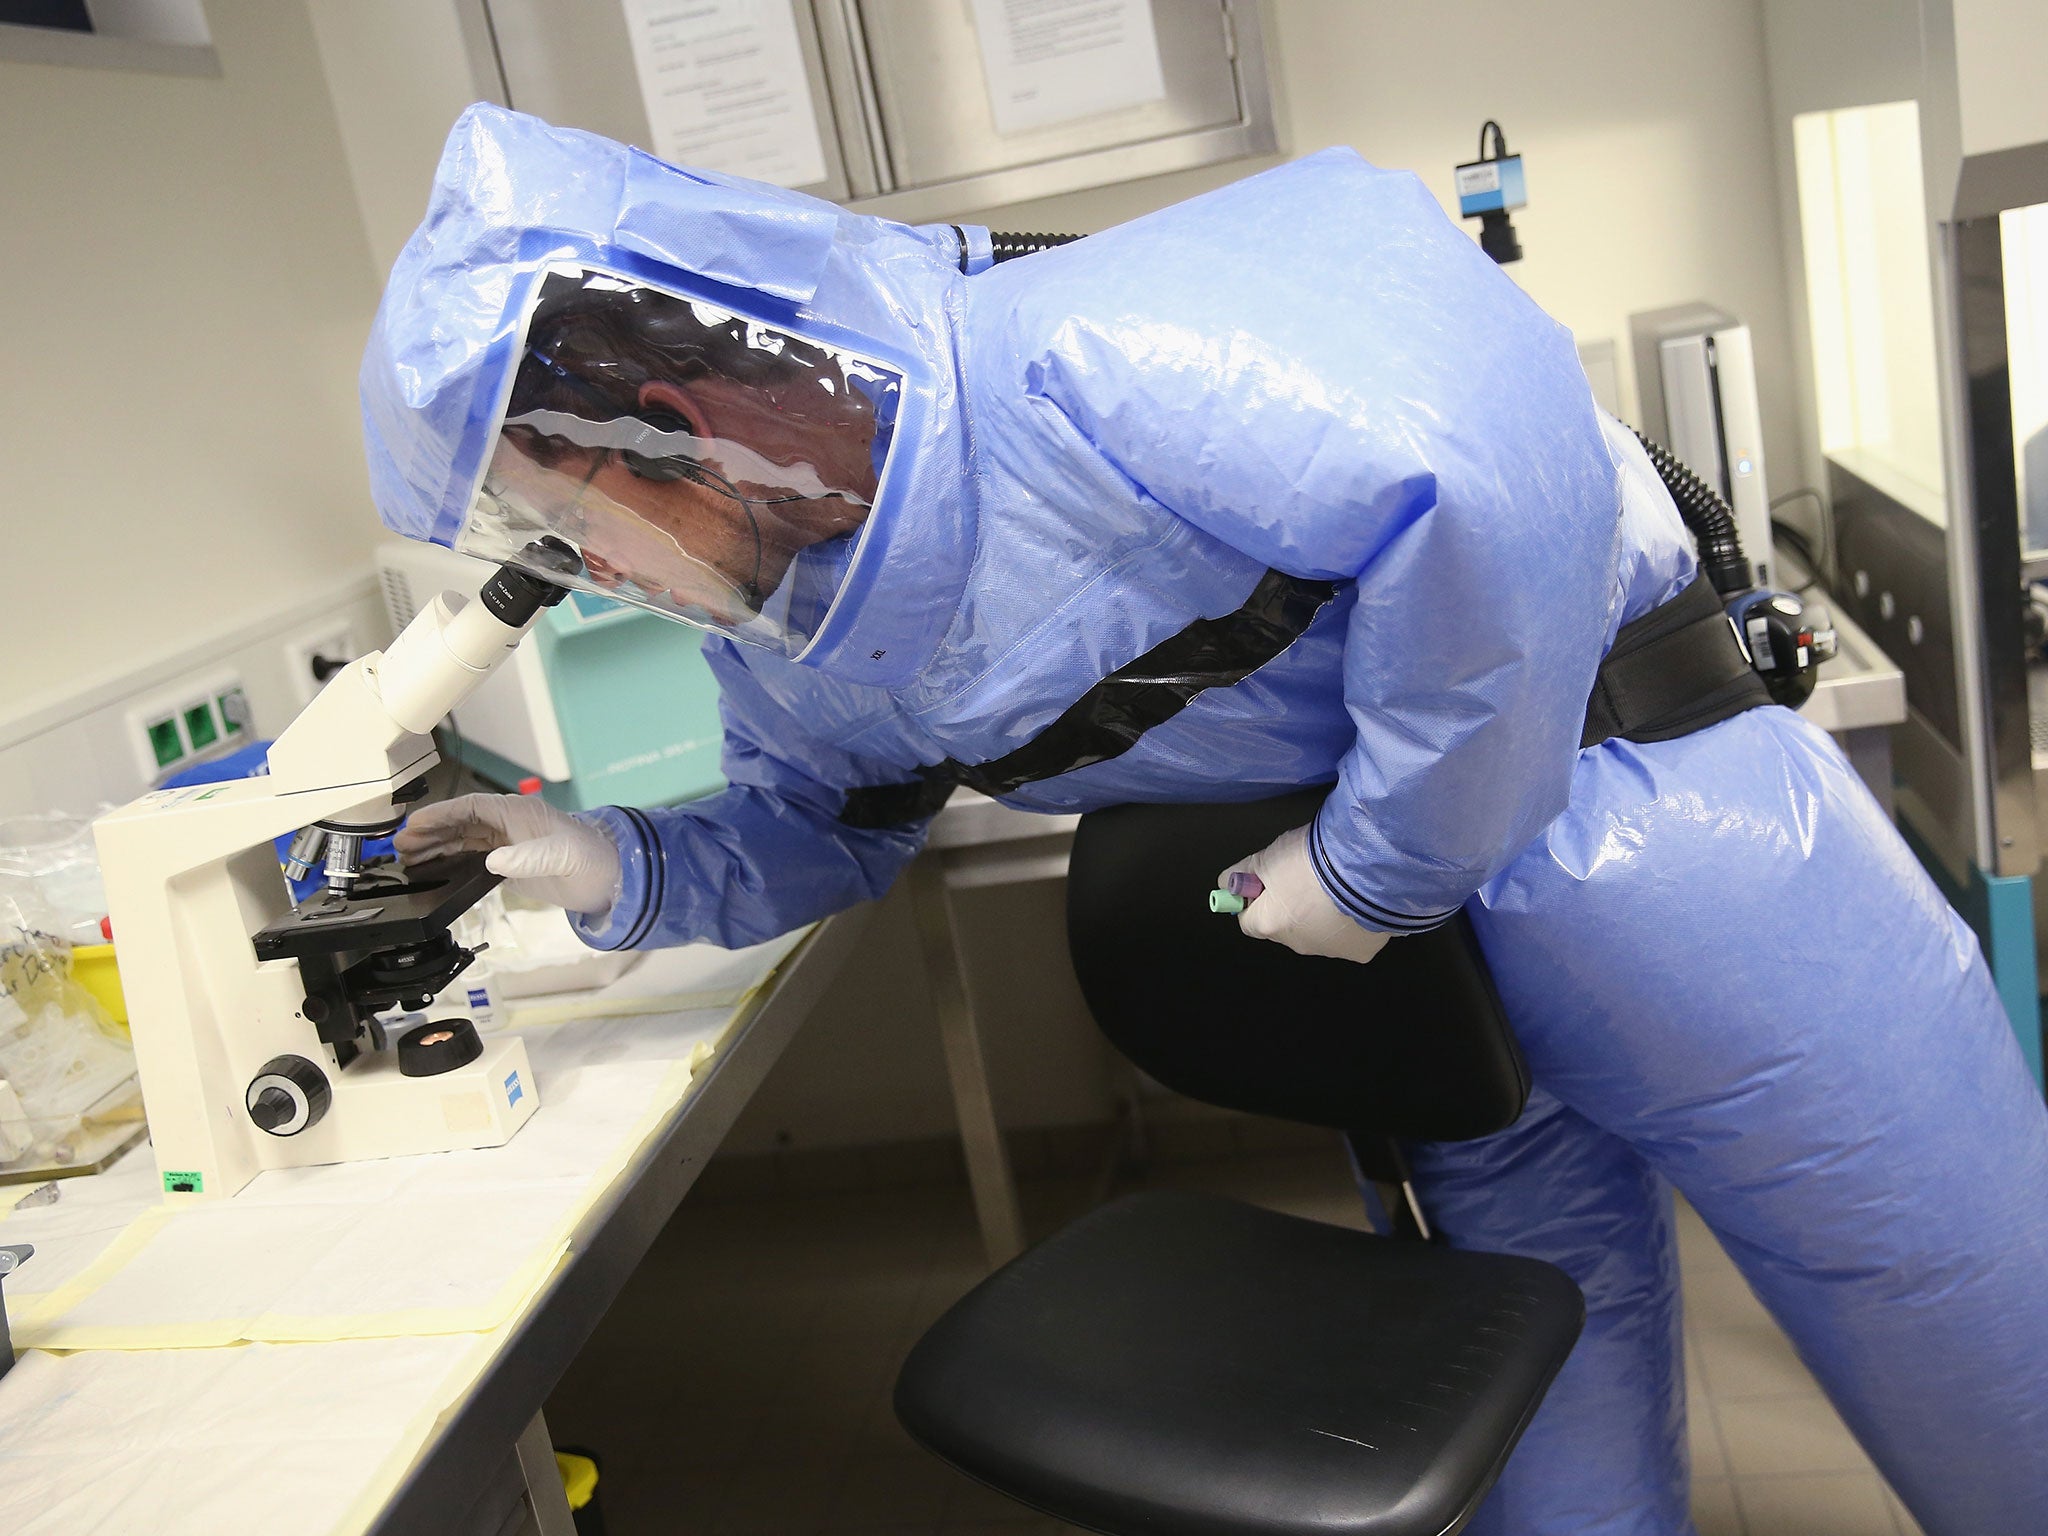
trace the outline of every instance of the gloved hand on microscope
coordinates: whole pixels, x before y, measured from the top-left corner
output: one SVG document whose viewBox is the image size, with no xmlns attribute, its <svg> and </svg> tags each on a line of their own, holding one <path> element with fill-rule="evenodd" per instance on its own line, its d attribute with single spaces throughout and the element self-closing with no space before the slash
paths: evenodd
<svg viewBox="0 0 2048 1536">
<path fill-rule="evenodd" d="M 414 812 L 393 839 L 404 862 L 415 864 L 461 852 L 486 852 L 486 868 L 516 885 L 521 893 L 578 914 L 602 915 L 616 902 L 622 886 L 622 865 L 616 844 L 601 827 L 559 810 L 537 796 L 477 793 L 427 805 Z"/>
</svg>

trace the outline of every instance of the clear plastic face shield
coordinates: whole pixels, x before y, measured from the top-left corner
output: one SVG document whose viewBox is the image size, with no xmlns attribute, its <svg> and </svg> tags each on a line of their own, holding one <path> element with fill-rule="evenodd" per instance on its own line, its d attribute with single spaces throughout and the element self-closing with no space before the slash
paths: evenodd
<svg viewBox="0 0 2048 1536">
<path fill-rule="evenodd" d="M 838 597 L 867 527 L 892 436 L 902 380 L 895 371 L 856 355 L 635 279 L 579 268 L 552 270 L 539 286 L 524 327 L 520 360 L 457 549 L 493 561 L 517 560 L 537 538 L 562 551 L 561 568 L 541 574 L 793 657 L 805 650 Z"/>
</svg>

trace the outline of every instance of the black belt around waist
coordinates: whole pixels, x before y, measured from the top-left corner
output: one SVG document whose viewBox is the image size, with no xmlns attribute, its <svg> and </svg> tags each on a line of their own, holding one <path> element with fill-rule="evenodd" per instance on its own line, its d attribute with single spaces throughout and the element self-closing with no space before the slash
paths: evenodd
<svg viewBox="0 0 2048 1536">
<path fill-rule="evenodd" d="M 1703 574 L 1676 597 L 1623 626 L 1597 674 L 1582 730 L 1581 749 L 1615 738 L 1645 743 L 1676 739 L 1771 701 L 1767 687 L 1750 663 L 1708 578 Z"/>
<path fill-rule="evenodd" d="M 917 769 L 916 781 L 847 790 L 840 821 L 864 830 L 911 825 L 935 815 L 956 788 L 963 785 L 992 797 L 1124 754 L 1148 732 L 1172 718 L 1207 689 L 1234 686 L 1292 646 L 1341 589 L 1342 583 L 1293 576 L 1269 569 L 1240 608 L 1215 618 L 1199 618 L 1096 684 L 1029 742 L 993 761 L 971 765 L 952 760 Z"/>
<path fill-rule="evenodd" d="M 1268 572 L 1241 608 L 1216 619 L 1201 619 L 1104 679 L 1030 742 L 988 763 L 969 765 L 951 760 L 916 770 L 917 778 L 903 783 L 848 789 L 840 819 L 846 825 L 873 830 L 913 825 L 936 814 L 957 786 L 997 795 L 1120 755 L 1210 687 L 1232 686 L 1286 650 L 1340 590 L 1340 584 Z M 1649 743 L 1684 735 L 1770 700 L 1764 684 L 1750 665 L 1704 574 L 1677 597 L 1622 627 L 1596 678 L 1582 730 L 1582 748 L 1615 737 Z"/>
</svg>

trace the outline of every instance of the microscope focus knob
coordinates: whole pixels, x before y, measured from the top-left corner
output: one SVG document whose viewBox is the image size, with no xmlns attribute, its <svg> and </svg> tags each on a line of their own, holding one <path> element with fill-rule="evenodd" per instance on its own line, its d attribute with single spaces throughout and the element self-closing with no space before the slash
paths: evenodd
<svg viewBox="0 0 2048 1536">
<path fill-rule="evenodd" d="M 298 1100 L 286 1090 L 273 1086 L 263 1089 L 249 1106 L 251 1118 L 263 1130 L 275 1133 L 297 1113 Z"/>
<path fill-rule="evenodd" d="M 332 1088 L 326 1076 L 315 1063 L 297 1055 L 282 1055 L 269 1060 L 249 1084 L 244 1102 L 253 1122 L 266 1133 L 289 1137 L 319 1122 L 332 1104 Z"/>
</svg>

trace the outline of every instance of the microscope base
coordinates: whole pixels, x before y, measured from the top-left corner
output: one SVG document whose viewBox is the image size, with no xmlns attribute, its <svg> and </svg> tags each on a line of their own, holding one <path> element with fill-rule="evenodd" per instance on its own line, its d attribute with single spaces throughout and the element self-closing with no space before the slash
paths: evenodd
<svg viewBox="0 0 2048 1536">
<path fill-rule="evenodd" d="M 505 1143 L 532 1114 L 539 1103 L 523 1042 L 514 1036 L 487 1041 L 483 1055 L 459 1068 L 431 1077 L 405 1077 L 400 1073 L 395 1051 L 381 1051 L 353 1064 L 336 1078 L 333 1105 L 322 1124 L 301 1135 L 330 1132 L 312 1156 L 271 1165 L 291 1166 L 495 1146 Z M 301 1137 L 282 1138 L 287 1147 Z"/>
<path fill-rule="evenodd" d="M 274 1136 L 242 1120 L 250 1159 L 232 1159 L 245 1171 L 237 1179 L 218 1161 L 213 1168 L 167 1160 L 161 1140 L 157 1149 L 160 1167 L 192 1167 L 193 1172 L 163 1173 L 167 1203 L 205 1201 L 233 1196 L 260 1171 L 497 1146 L 509 1140 L 538 1107 L 538 1095 L 522 1040 L 510 1036 L 487 1040 L 482 1056 L 454 1070 L 428 1077 L 405 1077 L 392 1050 L 376 1052 L 331 1077 L 333 1101 L 320 1121 L 291 1136 Z"/>
</svg>

